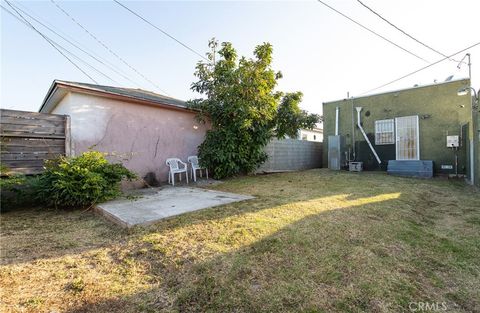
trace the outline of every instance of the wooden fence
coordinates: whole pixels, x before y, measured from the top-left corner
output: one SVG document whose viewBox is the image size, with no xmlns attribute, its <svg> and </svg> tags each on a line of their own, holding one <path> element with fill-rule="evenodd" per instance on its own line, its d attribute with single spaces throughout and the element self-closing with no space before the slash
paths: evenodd
<svg viewBox="0 0 480 313">
<path fill-rule="evenodd" d="M 68 116 L 42 113 L 0 109 L 0 136 L 1 164 L 9 169 L 11 173 L 36 174 L 43 171 L 43 164 L 45 160 L 52 159 L 65 154 L 69 155 L 70 145 L 70 120 Z"/>
</svg>

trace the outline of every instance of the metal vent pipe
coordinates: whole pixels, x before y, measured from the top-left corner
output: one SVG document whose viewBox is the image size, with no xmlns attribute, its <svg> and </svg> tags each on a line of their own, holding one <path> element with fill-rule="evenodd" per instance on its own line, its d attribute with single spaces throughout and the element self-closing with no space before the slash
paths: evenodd
<svg viewBox="0 0 480 313">
<path fill-rule="evenodd" d="M 336 113 L 335 126 L 335 135 L 338 136 L 339 134 L 339 108 L 337 105 L 336 109 Z"/>
<path fill-rule="evenodd" d="M 357 112 L 357 124 L 360 130 L 368 144 L 376 159 L 379 164 L 381 164 L 381 161 L 378 155 L 373 147 L 364 130 L 361 124 L 361 115 L 360 113 L 362 109 L 362 107 L 355 107 L 355 108 Z"/>
</svg>

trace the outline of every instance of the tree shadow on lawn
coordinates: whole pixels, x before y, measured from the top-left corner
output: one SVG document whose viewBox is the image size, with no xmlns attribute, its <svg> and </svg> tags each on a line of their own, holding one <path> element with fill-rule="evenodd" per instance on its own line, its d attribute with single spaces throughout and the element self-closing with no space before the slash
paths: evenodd
<svg viewBox="0 0 480 313">
<path fill-rule="evenodd" d="M 345 202 L 378 194 L 399 192 L 398 185 L 402 186 L 401 193 L 410 195 L 403 200 L 414 206 L 420 201 L 431 201 L 440 197 L 442 202 L 456 204 L 451 198 L 450 191 L 464 192 L 465 185 L 441 181 L 404 178 L 388 176 L 383 173 L 347 173 L 318 169 L 309 171 L 246 177 L 228 180 L 225 184 L 215 186 L 216 190 L 254 195 L 256 199 L 205 209 L 169 218 L 145 227 L 136 227 L 128 230 L 122 229 L 89 212 L 35 209 L 8 212 L 2 214 L 1 240 L 2 240 L 2 264 L 12 264 L 59 257 L 65 255 L 76 254 L 102 247 L 141 240 L 146 236 L 170 232 L 176 229 L 195 226 L 250 214 L 273 207 L 297 203 L 299 201 L 308 201 L 324 197 L 339 195 L 345 196 Z M 431 194 L 432 183 L 436 189 L 445 188 L 440 196 L 438 192 Z M 417 192 L 424 187 L 425 192 Z"/>
<path fill-rule="evenodd" d="M 112 241 L 121 242 L 128 238 L 128 231 L 121 229 L 114 225 L 107 222 L 90 212 L 83 212 L 79 210 L 59 210 L 39 208 L 24 208 L 2 213 L 1 230 L 0 236 L 2 261 L 0 265 L 19 264 L 62 257 L 66 255 L 72 255 L 111 245 Z"/>
<path fill-rule="evenodd" d="M 462 281 L 480 264 L 476 258 L 475 237 L 465 240 L 437 234 L 431 230 L 436 221 L 428 221 L 428 216 L 420 216 L 399 198 L 393 196 L 382 201 L 374 197 L 377 201 L 365 201 L 359 205 L 351 205 L 310 214 L 286 224 L 266 236 L 260 236 L 250 244 L 239 247 L 233 251 L 217 254 L 200 262 L 180 258 L 181 263 L 174 259 L 165 262 L 166 255 L 155 249 L 156 242 L 151 242 L 152 247 L 142 257 L 152 270 L 149 275 L 159 278 L 159 287 L 120 298 L 97 301 L 73 308 L 68 312 L 95 312 L 119 307 L 124 312 L 132 311 L 229 312 L 267 312 L 300 311 L 316 312 L 347 311 L 371 312 L 408 311 L 408 303 L 417 301 L 446 302 L 449 309 L 468 312 L 480 308 L 480 303 L 474 291 L 466 289 L 473 281 L 473 287 L 479 287 L 473 275 Z M 426 211 L 435 211 L 435 207 L 426 207 Z"/>
<path fill-rule="evenodd" d="M 327 196 L 342 194 L 346 195 L 346 200 L 352 200 L 358 197 L 364 197 L 378 191 L 374 189 L 350 188 L 351 180 L 360 180 L 360 177 L 350 177 L 349 181 L 337 182 L 333 187 L 331 182 L 337 179 L 335 173 L 322 172 L 317 176 L 312 176 L 311 171 L 307 171 L 305 176 L 302 172 L 249 177 L 229 181 L 224 185 L 219 185 L 214 189 L 255 195 L 255 199 L 205 209 L 169 218 L 148 226 L 135 227 L 131 229 L 122 229 L 91 212 L 84 212 L 77 210 L 70 211 L 38 208 L 15 210 L 2 213 L 1 241 L 2 257 L 1 265 L 15 264 L 61 257 L 67 255 L 77 254 L 102 247 L 106 247 L 124 242 L 142 240 L 144 236 L 174 231 L 175 229 L 188 227 L 253 213 L 280 205 L 294 204 L 299 201 L 307 201 Z M 340 188 L 345 192 L 339 193 Z M 327 182 L 331 185 L 326 187 Z"/>
<path fill-rule="evenodd" d="M 404 308 L 406 301 L 432 295 L 431 299 L 437 300 L 446 274 L 453 299 L 468 308 L 478 304 L 471 290 L 456 290 L 469 284 L 452 278 L 449 270 L 458 264 L 448 264 L 456 253 L 460 253 L 468 261 L 463 262 L 469 271 L 474 263 L 465 249 L 473 249 L 469 240 L 460 247 L 446 235 L 446 239 L 430 234 L 430 230 L 440 218 L 435 215 L 447 215 L 455 211 L 453 218 L 460 219 L 465 208 L 457 203 L 450 209 L 433 205 L 443 203 L 442 195 L 435 203 L 436 193 L 443 184 L 424 191 L 431 196 L 419 197 L 418 186 L 408 186 L 399 197 L 394 178 L 387 178 L 388 186 L 374 184 L 378 177 L 366 182 L 360 176 L 340 175 L 340 182 L 330 175 L 314 179 L 308 176 L 282 175 L 283 180 L 255 179 L 256 184 L 240 186 L 240 181 L 216 188 L 220 190 L 255 194 L 256 199 L 195 212 L 172 218 L 144 228 L 136 228 L 128 231 L 120 230 L 89 213 L 77 215 L 77 222 L 66 213 L 60 229 L 48 228 L 38 234 L 28 232 L 25 236 L 35 236 L 36 244 L 45 241 L 49 246 L 52 234 L 60 233 L 68 238 L 81 237 L 84 230 L 93 230 L 93 234 L 84 237 L 78 246 L 57 248 L 54 243 L 46 253 L 33 256 L 43 261 L 72 254 L 79 258 L 88 258 L 88 253 L 99 247 L 106 248 L 114 266 L 124 267 L 127 272 L 130 262 L 146 270 L 143 278 L 150 287 L 115 294 L 111 297 L 103 293 L 94 280 L 87 282 L 87 289 L 69 298 L 72 312 L 125 312 L 174 310 L 183 311 L 295 311 L 299 309 L 318 311 L 389 311 L 388 307 L 399 305 Z M 55 216 L 53 212 L 43 217 L 46 223 Z M 38 251 L 28 247 L 20 252 L 25 254 Z M 429 250 L 439 246 L 439 256 Z M 440 282 L 441 287 L 432 284 L 428 279 Z M 471 224 L 477 227 L 474 231 L 478 243 L 478 225 Z M 285 187 L 286 183 L 296 185 L 290 188 Z M 426 256 L 422 255 L 421 248 L 428 252 Z M 65 298 L 65 294 L 56 297 Z M 417 209 L 424 206 L 426 210 Z"/>
</svg>

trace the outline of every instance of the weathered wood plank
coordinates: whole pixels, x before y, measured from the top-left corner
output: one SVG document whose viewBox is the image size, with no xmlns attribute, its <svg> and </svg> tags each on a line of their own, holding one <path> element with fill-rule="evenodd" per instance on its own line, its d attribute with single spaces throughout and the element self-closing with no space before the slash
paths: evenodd
<svg viewBox="0 0 480 313">
<path fill-rule="evenodd" d="M 66 116 L 65 121 L 65 155 L 67 156 L 71 156 L 72 154 L 71 135 L 71 121 L 70 116 Z"/>
<path fill-rule="evenodd" d="M 68 124 L 66 115 L 55 115 L 42 113 L 0 109 L 0 155 L 3 165 L 11 169 L 12 173 L 36 174 L 42 172 L 45 160 L 53 159 L 65 154 L 67 148 L 69 149 L 65 140 Z"/>
<path fill-rule="evenodd" d="M 59 146 L 64 147 L 64 141 L 62 138 L 58 139 L 42 138 L 36 138 L 14 137 L 0 137 L 0 143 L 1 147 L 8 146 L 12 147 L 16 146 L 25 147 L 38 147 Z"/>
<path fill-rule="evenodd" d="M 57 120 L 35 119 L 28 119 L 18 118 L 6 116 L 1 116 L 2 125 L 3 124 L 25 125 L 50 126 L 51 127 L 63 126 L 65 121 L 61 120 Z"/>
<path fill-rule="evenodd" d="M 42 147 L 40 146 L 36 147 L 8 146 L 2 146 L 0 150 L 0 155 L 7 154 L 17 154 L 28 153 L 49 154 L 47 153 L 54 154 L 63 154 L 64 152 L 64 147 L 62 146 L 46 146 Z"/>
<path fill-rule="evenodd" d="M 4 109 L 0 109 L 0 115 L 3 119 L 3 116 L 16 118 L 28 120 L 31 119 L 44 120 L 59 121 L 63 121 L 65 117 L 64 115 L 49 114 L 43 113 L 33 112 L 21 111 Z"/>
<path fill-rule="evenodd" d="M 15 174 L 15 173 L 19 174 L 32 175 L 36 174 L 40 174 L 44 171 L 44 167 L 43 166 L 41 167 L 18 167 L 13 170 L 6 172 L 9 174 Z"/>
<path fill-rule="evenodd" d="M 0 136 L 5 137 L 17 137 L 24 138 L 26 137 L 31 138 L 35 138 L 54 139 L 64 139 L 65 137 L 64 135 L 48 134 L 42 134 L 24 133 L 2 133 Z"/>
<path fill-rule="evenodd" d="M 56 153 L 58 154 L 52 153 L 9 153 L 1 154 L 2 163 L 3 162 L 7 161 L 24 160 L 36 160 L 53 159 L 57 158 L 62 155 L 63 155 L 63 151 L 62 153 Z"/>
<path fill-rule="evenodd" d="M 32 131 L 32 130 L 25 129 L 25 130 L 20 129 L 14 130 L 9 130 L 1 129 L 1 136 L 15 136 L 13 135 L 19 136 L 30 137 L 30 134 L 31 135 L 38 138 L 38 136 L 45 137 L 51 136 L 58 137 L 64 137 L 64 130 L 59 131 L 54 129 L 36 129 Z"/>
<path fill-rule="evenodd" d="M 43 137 L 48 137 L 52 136 L 57 137 L 64 137 L 64 130 L 59 130 L 46 128 L 42 129 L 38 128 L 34 130 L 26 129 L 1 129 L 0 131 L 0 135 L 3 136 L 14 136 L 31 137 L 29 136 L 36 137 L 40 136 Z"/>
<path fill-rule="evenodd" d="M 44 160 L 2 160 L 2 164 L 3 164 L 7 167 L 12 170 L 14 170 L 19 167 L 42 167 L 44 163 Z"/>
<path fill-rule="evenodd" d="M 43 132 L 51 132 L 62 133 L 62 135 L 65 131 L 65 127 L 62 123 L 62 125 L 55 126 L 47 125 L 37 125 L 19 124 L 3 123 L 3 120 L 0 126 L 0 133 L 12 131 L 34 132 L 34 133 L 38 131 Z"/>
</svg>

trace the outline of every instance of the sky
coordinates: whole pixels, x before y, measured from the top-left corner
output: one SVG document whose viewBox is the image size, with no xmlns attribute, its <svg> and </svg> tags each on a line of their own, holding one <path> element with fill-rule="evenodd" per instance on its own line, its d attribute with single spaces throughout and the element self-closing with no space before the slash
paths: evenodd
<svg viewBox="0 0 480 313">
<path fill-rule="evenodd" d="M 467 52 L 471 54 L 472 72 L 472 86 L 477 90 L 480 86 L 480 45 L 456 55 L 454 61 L 447 60 L 390 85 L 371 91 L 375 88 L 444 58 L 404 35 L 364 7 L 356 0 L 324 0 L 324 2 L 424 60 L 417 58 L 355 24 L 317 1 L 128 1 L 118 0 L 169 34 L 201 54 L 208 52 L 208 40 L 214 37 L 221 42 L 232 42 L 239 55 L 251 57 L 256 45 L 266 42 L 273 44 L 273 67 L 284 74 L 276 89 L 286 92 L 301 91 L 304 95 L 301 107 L 313 113 L 322 113 L 322 103 L 345 98 L 349 95 L 355 97 L 371 93 L 376 93 L 442 82 L 451 74 L 456 79 L 468 77 L 468 66 L 464 64 L 457 68 L 458 62 Z M 200 96 L 190 91 L 190 84 L 196 80 L 193 74 L 200 57 L 112 1 L 54 1 L 106 46 L 108 50 L 85 32 L 50 1 L 10 1 L 14 6 L 25 11 L 75 43 L 110 67 L 105 66 L 66 42 L 25 15 L 37 29 L 105 75 L 99 74 L 80 61 L 72 59 L 99 84 L 144 89 L 169 95 L 182 100 L 189 100 Z M 46 40 L 2 9 L 0 17 L 1 48 L 0 103 L 2 108 L 37 111 L 54 79 L 93 83 L 90 79 L 53 48 Z M 367 5 L 407 33 L 446 55 L 450 55 L 480 41 L 480 0 L 361 0 Z M 12 10 L 4 0 L 0 0 L 2 7 Z"/>
</svg>

